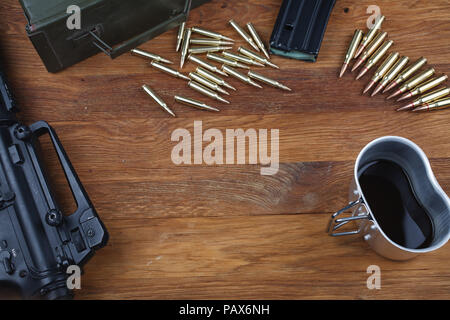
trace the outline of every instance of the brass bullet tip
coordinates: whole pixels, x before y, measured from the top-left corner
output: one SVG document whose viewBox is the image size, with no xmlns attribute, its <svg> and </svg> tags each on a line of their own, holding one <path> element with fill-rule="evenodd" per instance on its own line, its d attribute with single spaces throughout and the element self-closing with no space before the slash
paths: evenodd
<svg viewBox="0 0 450 320">
<path fill-rule="evenodd" d="M 187 76 L 181 73 L 179 73 L 179 77 L 185 80 L 190 81 L 191 79 Z"/>
<path fill-rule="evenodd" d="M 344 63 L 341 69 L 339 76 L 339 78 L 343 78 L 342 77 L 346 71 L 348 67 L 348 63 Z"/>
<path fill-rule="evenodd" d="M 365 60 L 359 59 L 358 59 L 353 66 L 351 70 L 351 72 L 354 72 L 364 61 Z"/>
<path fill-rule="evenodd" d="M 364 45 L 360 45 L 355 54 L 354 58 L 358 58 L 358 56 L 362 53 L 365 48 L 365 47 Z"/>
<path fill-rule="evenodd" d="M 363 94 L 367 93 L 373 86 L 375 83 L 375 81 L 371 80 L 368 84 L 363 91 Z"/>
<path fill-rule="evenodd" d="M 230 102 L 223 98 L 219 96 L 217 96 L 217 100 L 218 100 L 227 104 L 230 104 Z"/>
<path fill-rule="evenodd" d="M 397 109 L 397 111 L 401 111 L 410 109 L 414 107 L 415 106 L 414 103 L 409 103 L 409 104 Z"/>
<path fill-rule="evenodd" d="M 224 81 L 223 86 L 224 86 L 234 91 L 236 91 L 236 88 L 225 82 Z"/>
<path fill-rule="evenodd" d="M 278 86 L 282 89 L 286 91 L 292 91 L 292 89 L 284 85 L 281 84 Z"/>
<path fill-rule="evenodd" d="M 383 91 L 383 93 L 385 93 L 389 91 L 396 86 L 397 86 L 397 82 L 395 81 L 394 81 L 388 85 Z"/>
<path fill-rule="evenodd" d="M 429 109 L 428 104 L 423 105 L 425 106 L 418 107 L 412 110 L 414 112 L 423 111 L 427 111 Z"/>
<path fill-rule="evenodd" d="M 386 98 L 386 100 L 388 100 L 397 96 L 402 93 L 403 93 L 400 89 L 398 90 L 391 95 Z"/>
<path fill-rule="evenodd" d="M 226 95 L 230 95 L 231 94 L 226 91 L 227 90 L 222 89 L 219 85 L 217 88 L 217 91 L 221 93 Z"/>
<path fill-rule="evenodd" d="M 408 93 L 402 96 L 398 99 L 397 98 L 397 102 L 399 102 L 407 99 L 411 97 L 412 96 L 411 92 Z"/>
<path fill-rule="evenodd" d="M 248 83 L 258 88 L 262 89 L 262 86 L 261 86 L 257 83 L 251 80 L 250 79 Z"/>
<path fill-rule="evenodd" d="M 371 95 L 371 97 L 373 97 L 379 93 L 383 88 L 383 85 L 380 83 L 374 90 Z"/>
<path fill-rule="evenodd" d="M 361 71 L 356 78 L 356 80 L 358 80 L 364 76 L 368 71 L 369 69 L 366 67 L 364 67 Z"/>
<path fill-rule="evenodd" d="M 267 61 L 266 62 L 267 65 L 276 69 L 280 69 L 280 67 L 271 62 Z"/>
</svg>

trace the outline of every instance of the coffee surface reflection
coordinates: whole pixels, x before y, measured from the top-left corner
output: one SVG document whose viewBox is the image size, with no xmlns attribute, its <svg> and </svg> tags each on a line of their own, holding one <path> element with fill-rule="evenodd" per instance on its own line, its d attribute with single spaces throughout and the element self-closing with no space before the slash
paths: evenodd
<svg viewBox="0 0 450 320">
<path fill-rule="evenodd" d="M 361 188 L 374 217 L 387 237 L 397 244 L 410 249 L 419 249 L 428 247 L 433 239 L 433 225 L 428 213 L 418 201 L 410 184 L 408 177 L 402 168 L 394 162 L 383 160 L 379 160 L 367 164 L 361 168 L 358 175 Z"/>
</svg>

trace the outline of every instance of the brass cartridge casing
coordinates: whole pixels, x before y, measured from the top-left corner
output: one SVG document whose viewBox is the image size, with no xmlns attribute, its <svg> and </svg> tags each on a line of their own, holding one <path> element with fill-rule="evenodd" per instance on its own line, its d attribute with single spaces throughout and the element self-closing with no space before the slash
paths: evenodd
<svg viewBox="0 0 450 320">
<path fill-rule="evenodd" d="M 173 62 L 160 56 L 140 49 L 132 49 L 131 52 L 132 55 L 138 56 L 153 60 L 155 61 L 169 64 L 173 64 Z"/>
<path fill-rule="evenodd" d="M 282 89 L 288 91 L 292 91 L 290 88 L 284 85 L 277 81 L 264 76 L 259 74 L 255 72 L 250 70 L 247 75 L 251 78 L 259 81 L 277 88 Z"/>
<path fill-rule="evenodd" d="M 249 77 L 245 75 L 226 65 L 223 65 L 222 68 L 225 72 L 231 75 L 237 79 L 243 82 L 262 89 L 262 88 L 259 84 L 255 82 Z"/>
<path fill-rule="evenodd" d="M 259 52 L 260 50 L 260 48 L 256 45 L 251 36 L 246 33 L 232 18 L 230 21 L 229 19 L 229 23 L 244 40 L 249 44 L 257 51 Z"/>
<path fill-rule="evenodd" d="M 178 52 L 180 50 L 184 35 L 185 31 L 186 22 L 182 22 L 179 28 L 178 34 L 177 35 L 176 52 Z"/>
<path fill-rule="evenodd" d="M 234 42 L 215 39 L 195 38 L 191 38 L 190 40 L 190 44 L 197 45 L 202 45 L 215 47 L 213 46 L 233 46 L 234 44 Z"/>
<path fill-rule="evenodd" d="M 372 29 L 370 29 L 366 35 L 363 38 L 361 42 L 360 46 L 356 52 L 355 57 L 356 58 L 359 56 L 370 43 L 380 28 L 385 19 L 385 16 L 383 16 L 379 19 L 378 19 Z"/>
<path fill-rule="evenodd" d="M 204 95 L 216 100 L 229 104 L 230 102 L 221 97 L 220 95 L 213 91 L 207 88 L 196 82 L 191 80 L 188 84 L 189 87 L 194 90 Z"/>
<path fill-rule="evenodd" d="M 177 78 L 180 78 L 186 80 L 190 80 L 190 78 L 181 73 L 176 70 L 173 69 L 154 61 L 153 61 L 149 64 L 153 67 L 161 71 Z"/>
<path fill-rule="evenodd" d="M 401 71 L 405 67 L 409 60 L 410 59 L 406 56 L 402 56 L 395 64 L 387 73 L 380 82 L 372 94 L 373 97 L 375 95 L 385 88 L 387 84 L 393 80 Z"/>
<path fill-rule="evenodd" d="M 193 31 L 189 28 L 187 29 L 186 29 L 183 40 L 181 56 L 180 67 L 182 69 L 184 65 L 185 60 L 188 52 L 190 39 L 192 32 Z"/>
<path fill-rule="evenodd" d="M 341 69 L 339 77 L 341 78 L 344 74 L 347 69 L 350 62 L 352 60 L 359 45 L 363 36 L 363 32 L 361 30 L 357 29 L 355 32 L 349 47 L 346 54 L 343 65 Z"/>
<path fill-rule="evenodd" d="M 264 67 L 265 65 L 249 58 L 248 57 L 237 54 L 227 51 L 223 51 L 222 54 L 224 57 L 241 62 L 246 64 L 260 67 Z"/>
<path fill-rule="evenodd" d="M 205 78 L 210 80 L 222 86 L 224 86 L 232 90 L 236 91 L 236 89 L 221 78 L 210 72 L 206 70 L 199 66 L 198 68 L 197 66 L 196 73 L 197 73 Z"/>
<path fill-rule="evenodd" d="M 193 47 L 188 50 L 189 53 L 192 54 L 199 54 L 213 52 L 217 52 L 225 50 L 229 50 L 233 48 L 232 47 L 226 46 L 214 46 L 212 47 Z"/>
<path fill-rule="evenodd" d="M 402 83 L 408 79 L 417 71 L 424 65 L 426 64 L 427 60 L 426 58 L 422 57 L 416 61 L 409 66 L 402 72 L 396 77 L 394 81 L 387 85 L 386 89 L 382 92 L 384 93 L 390 90 L 396 86 Z"/>
<path fill-rule="evenodd" d="M 373 87 L 378 81 L 382 79 L 385 75 L 391 68 L 397 60 L 399 56 L 399 52 L 394 52 L 396 53 L 391 53 L 383 62 L 380 66 L 375 72 L 371 80 L 364 90 L 364 94 L 365 93 Z"/>
<path fill-rule="evenodd" d="M 233 41 L 234 43 L 234 40 L 218 33 L 212 31 L 197 27 L 192 27 L 192 32 L 200 34 L 207 37 L 229 41 Z"/>
<path fill-rule="evenodd" d="M 216 62 L 223 63 L 221 64 L 228 65 L 234 67 L 242 68 L 246 69 L 250 69 L 250 67 L 246 65 L 240 63 L 235 60 L 232 60 L 212 53 L 208 53 L 207 56 L 207 58 Z"/>
<path fill-rule="evenodd" d="M 279 67 L 271 62 L 267 59 L 254 52 L 243 47 L 239 47 L 238 50 L 238 52 L 246 56 L 263 64 L 268 65 L 274 68 L 279 69 Z"/>
<path fill-rule="evenodd" d="M 248 22 L 250 23 L 247 23 L 247 27 L 250 33 L 257 45 L 261 50 L 266 57 L 266 58 L 270 60 L 270 56 L 267 51 L 265 46 L 258 33 L 252 23 Z"/>
<path fill-rule="evenodd" d="M 358 59 L 353 66 L 351 71 L 353 72 L 354 71 L 360 66 L 369 58 L 370 58 L 373 53 L 377 50 L 386 38 L 387 36 L 387 32 L 380 32 L 364 51 L 360 57 Z"/>
<path fill-rule="evenodd" d="M 365 65 L 356 79 L 359 79 L 365 74 L 380 61 L 387 52 L 392 45 L 393 45 L 393 41 L 389 40 L 379 47 L 377 51 L 370 57 Z"/>
<path fill-rule="evenodd" d="M 188 58 L 188 60 L 198 64 L 199 65 L 208 70 L 222 75 L 224 76 L 228 76 L 228 74 L 227 74 L 214 65 L 194 55 L 189 55 Z"/>
<path fill-rule="evenodd" d="M 438 100 L 431 103 L 425 103 L 424 105 L 417 108 L 411 111 L 429 111 L 445 109 L 450 107 L 450 98 L 443 98 L 445 99 Z"/>
<path fill-rule="evenodd" d="M 229 93 L 220 87 L 218 84 L 211 81 L 207 79 L 196 73 L 191 72 L 189 75 L 190 78 L 200 84 L 211 89 L 219 92 L 223 94 L 229 95 Z"/>
<path fill-rule="evenodd" d="M 405 82 L 403 86 L 394 93 L 388 97 L 386 98 L 390 99 L 399 95 L 400 94 L 404 93 L 407 91 L 412 89 L 420 84 L 429 78 L 435 73 L 435 69 L 434 68 L 430 68 L 420 73 L 411 79 Z"/>
<path fill-rule="evenodd" d="M 220 110 L 214 107 L 212 107 L 204 103 L 197 100 L 192 99 L 176 95 L 174 98 L 175 98 L 175 102 L 176 101 L 185 105 L 186 105 L 197 108 L 202 110 L 219 112 Z"/>
<path fill-rule="evenodd" d="M 163 100 L 150 88 L 146 85 L 143 85 L 142 87 L 145 92 L 159 105 L 167 112 L 174 117 L 176 117 L 175 113 L 171 110 Z"/>
<path fill-rule="evenodd" d="M 447 96 L 450 92 L 450 88 L 446 87 L 445 88 L 441 88 L 422 96 L 409 104 L 403 107 L 398 109 L 397 111 L 400 111 L 418 107 L 426 103 L 434 102 L 434 101 L 438 100 L 443 97 Z"/>
<path fill-rule="evenodd" d="M 396 101 L 401 101 L 424 93 L 439 85 L 444 82 L 448 79 L 448 75 L 441 75 L 440 77 L 434 78 L 430 80 L 429 80 L 413 89 L 409 92 L 404 95 Z"/>
</svg>

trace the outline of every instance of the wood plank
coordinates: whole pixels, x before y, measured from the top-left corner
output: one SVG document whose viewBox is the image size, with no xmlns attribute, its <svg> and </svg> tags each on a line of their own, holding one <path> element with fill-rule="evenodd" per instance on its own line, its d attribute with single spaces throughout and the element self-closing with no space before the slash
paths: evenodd
<svg viewBox="0 0 450 320">
<path fill-rule="evenodd" d="M 124 162 L 131 164 L 141 163 L 150 168 L 174 167 L 171 157 L 172 151 L 179 141 L 171 141 L 171 134 L 180 127 L 187 130 L 194 137 L 194 120 L 202 121 L 203 132 L 209 129 L 219 129 L 225 138 L 227 129 L 256 129 L 279 130 L 279 159 L 280 163 L 327 161 L 354 161 L 362 148 L 371 141 L 379 137 L 389 135 L 403 136 L 413 141 L 421 147 L 430 158 L 450 158 L 450 141 L 442 138 L 450 135 L 447 115 L 437 112 L 425 114 L 400 113 L 394 117 L 388 113 L 358 111 L 360 112 L 340 112 L 338 116 L 333 116 L 327 113 L 320 113 L 313 116 L 296 117 L 279 115 L 228 117 L 217 117 L 208 114 L 196 119 L 167 119 L 163 121 L 155 119 L 128 119 L 112 121 L 51 122 L 61 139 L 67 147 L 67 151 L 75 160 L 95 166 L 96 162 L 119 165 Z M 210 144 L 205 142 L 203 148 Z M 224 142 L 224 155 L 226 151 Z"/>
<path fill-rule="evenodd" d="M 78 298 L 83 299 L 101 297 L 112 299 L 221 299 L 225 298 L 242 299 L 325 299 L 357 298 L 362 299 L 431 299 L 447 296 L 450 286 L 450 271 L 445 263 L 450 257 L 450 251 L 448 246 L 437 251 L 417 258 L 406 263 L 400 263 L 387 260 L 377 255 L 360 238 L 347 238 L 339 239 L 328 237 L 324 232 L 329 215 L 294 215 L 286 216 L 161 219 L 141 219 L 117 220 L 107 224 L 111 234 L 111 243 L 98 253 L 86 270 Z M 368 290 L 366 283 L 368 276 L 366 272 L 369 265 L 378 265 L 381 269 L 381 290 Z"/>
<path fill-rule="evenodd" d="M 221 105 L 188 89 L 182 80 L 172 78 L 148 67 L 146 61 L 126 54 L 113 61 L 101 53 L 57 74 L 47 73 L 25 32 L 26 20 L 17 0 L 0 1 L 0 46 L 6 73 L 22 111 L 19 118 L 27 124 L 44 118 L 54 126 L 111 236 L 111 242 L 88 263 L 78 299 L 143 299 L 310 299 L 314 298 L 359 299 L 449 299 L 450 286 L 448 269 L 449 247 L 405 263 L 392 262 L 378 256 L 360 239 L 331 239 L 324 232 L 329 214 L 345 204 L 354 161 L 361 148 L 373 139 L 386 135 L 404 136 L 416 142 L 429 156 L 437 178 L 446 193 L 450 192 L 450 150 L 449 113 L 445 111 L 426 114 L 396 113 L 393 109 L 398 105 L 379 96 L 371 99 L 360 94 L 370 76 L 358 82 L 350 72 L 338 81 L 337 74 L 355 28 L 364 28 L 368 17 L 366 10 L 374 1 L 338 0 L 328 26 L 318 61 L 312 64 L 273 56 L 281 70 L 266 68 L 259 71 L 290 86 L 294 92 L 286 93 L 269 87 L 259 90 L 229 79 L 239 90 L 230 96 L 231 105 Z M 280 170 L 276 176 L 260 176 L 260 165 L 174 165 L 170 156 L 175 143 L 170 140 L 171 133 L 178 128 L 192 129 L 195 120 L 202 120 L 204 129 L 280 129 Z M 450 48 L 447 40 L 450 36 L 449 4 L 445 1 L 397 1 L 381 0 L 376 3 L 387 18 L 383 28 L 395 42 L 393 49 L 414 59 L 425 55 L 438 72 L 450 74 Z M 237 39 L 238 46 L 245 44 L 226 23 L 233 16 L 241 24 L 252 21 L 265 42 L 269 39 L 280 4 L 279 0 L 213 1 L 191 12 L 189 23 L 217 31 Z M 177 30 L 171 30 L 141 46 L 178 63 L 179 57 L 174 51 Z M 54 155 L 50 153 L 48 141 L 42 141 L 51 179 L 64 208 L 72 206 Z M 219 106 L 221 113 L 207 113 L 172 103 L 174 94 L 185 95 Z M 179 118 L 171 119 L 143 93 L 139 86 L 145 83 L 155 88 L 175 111 Z M 382 291 L 369 291 L 366 287 L 367 267 L 372 264 L 380 265 L 382 272 Z M 193 71 L 194 65 L 189 62 L 183 72 Z"/>
<path fill-rule="evenodd" d="M 246 216 L 316 213 L 333 213 L 347 204 L 349 187 L 353 172 L 353 162 L 314 162 L 281 164 L 279 174 L 272 176 L 261 176 L 259 166 L 232 166 L 209 168 L 201 167 L 165 169 L 143 169 L 143 167 L 126 169 L 116 172 L 99 168 L 78 171 L 85 185 L 103 220 L 125 219 L 131 216 L 137 219 L 147 218 L 217 216 Z M 436 172 L 438 180 L 446 192 L 450 192 L 450 165 L 448 159 L 434 159 L 431 165 Z M 72 208 L 67 196 L 69 192 L 65 187 L 63 175 L 54 168 L 51 180 L 55 182 L 58 199 L 62 200 L 62 205 L 69 213 Z M 124 171 L 128 174 L 125 178 L 120 178 Z M 110 200 L 115 195 L 114 201 Z"/>
</svg>

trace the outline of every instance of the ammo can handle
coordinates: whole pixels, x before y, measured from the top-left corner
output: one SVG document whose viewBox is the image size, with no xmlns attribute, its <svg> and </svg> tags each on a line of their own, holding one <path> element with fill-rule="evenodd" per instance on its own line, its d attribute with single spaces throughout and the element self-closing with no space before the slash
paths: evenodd
<svg viewBox="0 0 450 320">
<path fill-rule="evenodd" d="M 185 5 L 183 12 L 177 15 L 161 24 L 162 28 L 161 27 L 162 32 L 155 34 L 155 31 L 152 29 L 146 31 L 120 44 L 113 48 L 106 43 L 93 32 L 89 32 L 94 39 L 92 43 L 95 46 L 113 59 L 114 59 L 125 53 L 126 53 L 164 32 L 170 29 L 175 27 L 183 22 L 187 20 L 190 9 L 191 8 L 192 0 L 186 0 Z"/>
</svg>

